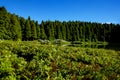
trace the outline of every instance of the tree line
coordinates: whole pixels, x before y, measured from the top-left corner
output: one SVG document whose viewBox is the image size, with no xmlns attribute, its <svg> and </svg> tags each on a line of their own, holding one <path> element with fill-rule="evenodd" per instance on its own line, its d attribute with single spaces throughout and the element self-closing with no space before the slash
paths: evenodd
<svg viewBox="0 0 120 80">
<path fill-rule="evenodd" d="M 5 7 L 0 7 L 0 39 L 11 40 L 19 40 L 28 41 L 40 39 L 49 39 L 47 40 L 61 39 L 69 41 L 83 41 L 81 42 L 88 41 L 96 42 L 98 41 L 115 42 L 120 42 L 119 36 L 120 32 L 120 24 L 112 24 L 103 23 L 105 24 L 93 22 L 73 21 L 67 21 L 69 22 L 63 21 L 59 21 L 57 20 L 53 21 L 47 20 L 49 21 L 42 21 L 39 25 L 38 21 L 31 20 L 30 16 L 26 19 L 17 15 L 13 14 L 12 14 L 8 12 L 7 11 Z"/>
</svg>

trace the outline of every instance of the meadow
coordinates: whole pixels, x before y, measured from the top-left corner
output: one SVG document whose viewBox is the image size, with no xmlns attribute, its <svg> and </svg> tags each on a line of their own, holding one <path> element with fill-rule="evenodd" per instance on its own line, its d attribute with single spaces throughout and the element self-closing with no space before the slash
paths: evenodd
<svg viewBox="0 0 120 80">
<path fill-rule="evenodd" d="M 65 46 L 61 46 L 50 44 L 41 44 L 40 42 L 36 41 L 2 41 L 1 39 L 0 44 L 0 79 L 3 80 L 120 80 L 120 50 L 109 49 L 99 48 L 81 47 Z"/>
</svg>

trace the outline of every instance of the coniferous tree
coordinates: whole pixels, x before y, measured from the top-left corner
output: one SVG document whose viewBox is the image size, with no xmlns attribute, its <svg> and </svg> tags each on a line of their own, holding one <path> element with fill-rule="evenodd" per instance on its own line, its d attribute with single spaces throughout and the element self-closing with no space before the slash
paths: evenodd
<svg viewBox="0 0 120 80">
<path fill-rule="evenodd" d="M 108 40 L 106 41 L 110 42 L 111 36 L 112 27 L 112 23 L 108 25 L 108 29 L 109 27 L 108 32 Z"/>
<path fill-rule="evenodd" d="M 69 26 L 70 27 L 68 23 L 67 22 L 66 29 L 66 40 L 69 41 L 71 40 L 70 30 Z"/>
<path fill-rule="evenodd" d="M 54 40 L 55 38 L 54 31 L 53 22 L 50 22 L 49 25 L 49 40 Z"/>
<path fill-rule="evenodd" d="M 12 38 L 14 40 L 21 40 L 22 39 L 21 28 L 21 27 L 18 20 L 17 21 L 17 17 L 13 14 L 12 16 L 11 14 L 11 24 L 10 28 L 11 26 Z"/>
<path fill-rule="evenodd" d="M 31 40 L 33 40 L 37 39 L 36 26 L 34 21 L 31 21 Z"/>
<path fill-rule="evenodd" d="M 38 23 L 38 22 L 37 20 L 35 24 L 36 26 L 36 27 L 37 39 L 40 39 L 40 27 Z"/>
<path fill-rule="evenodd" d="M 25 40 L 30 40 L 31 36 L 31 29 L 30 22 L 30 18 L 29 16 L 27 21 L 26 19 L 25 28 Z"/>
<path fill-rule="evenodd" d="M 45 33 L 44 27 L 44 23 L 43 20 L 40 26 L 40 33 L 41 31 L 40 39 L 47 39 L 47 37 Z"/>
<path fill-rule="evenodd" d="M 85 41 L 90 41 L 91 39 L 90 38 L 91 34 L 90 27 L 90 23 L 87 23 L 86 21 L 85 26 Z"/>
<path fill-rule="evenodd" d="M 53 21 L 54 30 L 54 34 L 56 40 L 57 38 L 57 26 L 56 25 L 57 21 L 56 21 L 54 23 Z"/>
<path fill-rule="evenodd" d="M 66 40 L 66 27 L 65 23 L 67 22 L 63 22 L 61 27 L 62 39 L 65 40 Z"/>
<path fill-rule="evenodd" d="M 24 39 L 25 37 L 25 31 L 26 25 L 25 27 L 26 20 L 22 17 L 20 17 L 19 21 L 21 28 L 22 36 L 22 40 L 26 40 Z"/>
<path fill-rule="evenodd" d="M 10 18 L 8 13 L 6 9 L 4 8 L 6 7 L 0 7 L 0 39 L 13 39 L 11 37 L 11 33 L 9 29 L 10 25 Z"/>
<path fill-rule="evenodd" d="M 75 28 L 76 34 L 76 41 L 77 41 L 81 40 L 79 38 L 79 23 L 77 21 L 76 24 Z"/>
<path fill-rule="evenodd" d="M 57 22 L 56 31 L 57 29 L 57 39 L 62 39 L 61 27 L 61 23 L 59 22 Z"/>
<path fill-rule="evenodd" d="M 74 25 L 71 21 L 71 29 L 72 41 L 77 41 L 76 29 L 75 24 Z"/>
<path fill-rule="evenodd" d="M 44 25 L 44 29 L 47 39 L 49 39 L 50 35 L 50 21 L 46 21 L 45 23 L 44 21 L 43 27 Z"/>
<path fill-rule="evenodd" d="M 79 22 L 79 38 L 82 43 L 83 37 L 83 28 L 81 22 Z"/>
<path fill-rule="evenodd" d="M 82 33 L 83 31 L 82 35 L 83 33 L 82 37 L 83 35 L 82 41 L 84 42 L 86 37 L 85 34 L 85 30 L 86 32 L 85 27 L 85 22 L 82 23 L 83 30 Z"/>
</svg>

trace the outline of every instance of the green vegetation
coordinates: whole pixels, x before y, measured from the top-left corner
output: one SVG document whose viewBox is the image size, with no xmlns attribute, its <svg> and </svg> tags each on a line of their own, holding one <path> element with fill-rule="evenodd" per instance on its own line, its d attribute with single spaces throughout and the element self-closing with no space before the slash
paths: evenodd
<svg viewBox="0 0 120 80">
<path fill-rule="evenodd" d="M 0 7 L 0 80 L 120 80 L 120 47 L 120 40 L 118 37 L 120 33 L 120 26 L 119 24 L 93 23 L 89 22 L 73 21 L 64 22 L 56 21 L 42 21 L 39 25 L 38 21 L 31 20 L 30 16 L 26 19 L 17 15 L 9 13 L 5 8 L 6 7 Z M 91 47 L 97 44 L 102 45 L 115 45 L 119 46 L 119 47 L 115 47 L 114 49 L 100 49 L 96 47 L 92 48 L 86 47 L 87 46 L 86 45 Z M 81 47 L 76 47 L 76 45 L 81 46 Z"/>
<path fill-rule="evenodd" d="M 62 39 L 68 41 L 73 41 L 90 42 L 97 42 L 99 41 L 104 42 L 115 43 L 113 42 L 120 43 L 120 39 L 118 38 L 118 34 L 120 34 L 120 25 L 118 24 L 109 24 L 103 23 L 105 24 L 92 22 L 73 21 L 67 21 L 69 22 L 62 21 L 64 22 L 58 21 L 53 21 L 47 20 L 49 21 L 43 21 L 39 24 L 38 25 L 38 21 L 31 20 L 30 16 L 26 19 L 22 17 L 20 17 L 14 14 L 8 13 L 5 7 L 0 7 L 0 39 L 11 40 L 15 40 L 29 41 L 41 39 L 46 39 L 51 41 L 57 39 Z"/>
<path fill-rule="evenodd" d="M 18 41 L 0 41 L 0 79 L 3 80 L 48 80 L 119 80 L 120 78 L 120 51 L 108 50 L 103 49 L 99 49 L 95 48 L 96 49 L 88 48 L 71 47 L 65 46 L 59 46 L 53 45 L 47 44 L 49 45 L 44 44 L 44 45 L 37 41 L 22 41 L 24 42 Z"/>
</svg>

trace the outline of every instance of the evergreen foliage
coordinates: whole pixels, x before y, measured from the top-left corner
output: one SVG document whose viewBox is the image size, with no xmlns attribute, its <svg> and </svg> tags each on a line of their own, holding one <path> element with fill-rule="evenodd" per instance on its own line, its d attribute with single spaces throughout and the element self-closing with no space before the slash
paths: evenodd
<svg viewBox="0 0 120 80">
<path fill-rule="evenodd" d="M 25 40 L 30 40 L 31 36 L 31 27 L 30 23 L 30 19 L 29 17 L 25 24 Z"/>
<path fill-rule="evenodd" d="M 17 39 L 24 40 L 28 40 L 45 39 L 52 40 L 57 39 L 61 39 L 69 41 L 73 41 L 90 42 L 104 41 L 107 42 L 120 42 L 120 39 L 118 37 L 120 33 L 120 24 L 109 24 L 103 23 L 105 24 L 92 22 L 72 21 L 67 21 L 69 22 L 62 21 L 64 22 L 58 21 L 53 21 L 47 20 L 49 21 L 42 21 L 39 25 L 38 21 L 34 21 L 30 19 L 30 16 L 28 16 L 28 19 L 24 19 L 23 17 L 20 17 L 14 14 L 8 13 L 5 7 L 0 7 L 0 39 L 11 40 L 19 40 Z"/>
<path fill-rule="evenodd" d="M 31 40 L 33 40 L 37 39 L 36 26 L 34 21 L 32 21 L 31 24 Z"/>
<path fill-rule="evenodd" d="M 21 27 L 18 21 L 16 16 L 15 15 L 11 15 L 11 19 L 9 20 L 11 20 L 11 24 L 10 28 L 12 35 L 13 36 L 11 36 L 13 40 L 21 40 L 22 38 L 22 37 L 21 33 L 22 35 L 21 31 Z"/>
</svg>

